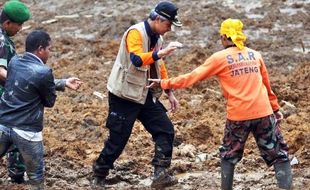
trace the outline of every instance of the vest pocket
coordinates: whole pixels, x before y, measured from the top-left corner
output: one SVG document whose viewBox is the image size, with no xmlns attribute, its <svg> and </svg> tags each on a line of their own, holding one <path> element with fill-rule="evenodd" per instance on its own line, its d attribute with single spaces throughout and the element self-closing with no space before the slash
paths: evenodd
<svg viewBox="0 0 310 190">
<path fill-rule="evenodd" d="M 138 101 L 143 97 L 143 93 L 146 83 L 146 76 L 147 72 L 142 70 L 135 70 L 135 72 L 131 73 L 127 73 L 123 84 L 122 95 L 125 98 L 127 98 L 131 100 Z"/>
</svg>

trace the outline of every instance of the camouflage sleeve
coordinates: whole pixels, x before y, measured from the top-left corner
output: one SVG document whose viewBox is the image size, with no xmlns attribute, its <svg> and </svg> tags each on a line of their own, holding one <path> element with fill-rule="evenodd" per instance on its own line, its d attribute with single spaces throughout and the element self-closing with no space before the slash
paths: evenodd
<svg viewBox="0 0 310 190">
<path fill-rule="evenodd" d="M 8 54 L 5 46 L 5 42 L 3 36 L 0 35 L 0 66 L 5 67 L 3 68 L 7 68 L 7 55 L 8 57 L 7 53 Z"/>
</svg>

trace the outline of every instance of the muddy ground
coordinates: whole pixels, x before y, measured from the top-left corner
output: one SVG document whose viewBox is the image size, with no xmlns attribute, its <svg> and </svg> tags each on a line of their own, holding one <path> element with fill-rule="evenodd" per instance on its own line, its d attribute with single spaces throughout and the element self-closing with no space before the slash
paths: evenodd
<svg viewBox="0 0 310 190">
<path fill-rule="evenodd" d="M 43 28 L 49 32 L 53 39 L 53 52 L 48 64 L 52 67 L 57 78 L 72 76 L 79 76 L 85 82 L 78 92 L 67 91 L 59 94 L 57 102 L 53 109 L 46 109 L 44 135 L 46 170 L 46 189 L 86 190 L 90 188 L 91 164 L 99 154 L 107 137 L 108 130 L 104 127 L 108 110 L 106 82 L 117 53 L 122 33 L 132 24 L 145 19 L 155 3 L 154 1 L 88 0 L 53 1 L 49 0 L 23 0 L 31 7 L 32 19 L 24 24 L 24 29 L 14 38 L 19 52 L 23 52 L 24 38 L 34 28 Z M 186 73 L 204 62 L 212 53 L 221 49 L 218 32 L 220 23 L 227 18 L 240 18 L 244 23 L 245 32 L 248 37 L 247 46 L 260 51 L 263 55 L 269 71 L 272 86 L 278 97 L 286 117 L 281 125 L 284 137 L 290 147 L 289 153 L 293 163 L 299 162 L 292 166 L 294 175 L 294 189 L 310 189 L 310 104 L 310 58 L 309 54 L 310 46 L 310 1 L 278 0 L 196 0 L 188 1 L 176 0 L 175 3 L 180 7 L 179 14 L 184 26 L 164 36 L 167 42 L 175 40 L 187 45 L 185 49 L 179 50 L 166 60 L 171 77 Z M 225 117 L 225 102 L 216 78 L 211 78 L 188 89 L 175 91 L 180 104 L 179 110 L 169 114 L 175 126 L 176 134 L 171 172 L 179 178 L 180 183 L 169 189 L 220 189 L 220 180 L 218 148 L 222 140 Z M 107 189 L 149 189 L 151 169 L 150 163 L 154 148 L 150 136 L 137 121 L 131 137 L 123 153 L 115 164 L 115 168 L 109 177 Z M 277 189 L 273 169 L 266 166 L 260 157 L 252 135 L 246 145 L 243 161 L 237 165 L 234 183 L 235 189 L 250 190 L 264 189 L 269 190 Z M 0 189 L 27 189 L 27 186 L 10 184 L 5 169 L 6 162 L 4 158 L 0 162 Z M 166 96 L 161 98 L 168 107 Z M 96 91 L 99 95 L 94 95 Z"/>
</svg>

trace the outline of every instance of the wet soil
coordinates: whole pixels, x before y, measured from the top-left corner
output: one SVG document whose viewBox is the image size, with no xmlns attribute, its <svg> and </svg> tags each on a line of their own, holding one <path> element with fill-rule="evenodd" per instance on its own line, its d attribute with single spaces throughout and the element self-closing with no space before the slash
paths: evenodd
<svg viewBox="0 0 310 190">
<path fill-rule="evenodd" d="M 43 28 L 49 32 L 53 40 L 52 56 L 47 63 L 53 68 L 56 78 L 63 78 L 71 76 L 78 76 L 85 82 L 78 92 L 68 91 L 58 94 L 57 102 L 53 109 L 46 109 L 44 135 L 46 174 L 46 189 L 86 190 L 92 188 L 90 184 L 92 162 L 99 155 L 108 133 L 105 124 L 108 108 L 106 83 L 117 52 L 122 34 L 129 26 L 146 18 L 156 2 L 132 0 L 128 1 L 115 0 L 111 1 L 104 0 L 96 1 L 79 0 L 61 1 L 25 0 L 32 12 L 32 19 L 24 24 L 24 29 L 14 38 L 19 52 L 23 52 L 24 38 L 34 28 Z M 301 1 L 285 0 L 235 1 L 229 0 L 207 1 L 201 0 L 183 1 L 173 1 L 180 7 L 179 14 L 184 26 L 164 36 L 166 42 L 176 40 L 187 45 L 166 59 L 170 77 L 188 72 L 202 63 L 211 54 L 221 49 L 218 32 L 220 23 L 227 18 L 240 18 L 244 23 L 248 46 L 261 52 L 269 71 L 271 84 L 281 103 L 285 118 L 281 125 L 283 135 L 290 148 L 290 158 L 298 163 L 292 166 L 294 175 L 294 189 L 310 189 L 310 103 L 310 58 L 309 54 L 310 44 L 310 4 L 309 0 Z M 225 100 L 222 96 L 220 87 L 216 78 L 211 78 L 186 89 L 174 91 L 180 103 L 179 109 L 174 113 L 169 114 L 175 126 L 176 135 L 171 172 L 179 178 L 180 183 L 168 189 L 220 189 L 220 174 L 218 149 L 222 139 L 225 120 Z M 150 134 L 146 132 L 141 124 L 137 121 L 130 139 L 124 151 L 118 160 L 108 179 L 107 189 L 149 189 L 150 177 L 152 172 L 151 161 L 154 149 Z M 249 136 L 243 159 L 236 167 L 234 185 L 235 189 L 250 190 L 264 189 L 269 190 L 277 189 L 273 169 L 267 167 L 260 156 L 253 137 Z M 4 158 L 0 162 L 0 189 L 27 189 L 27 186 L 10 184 L 5 169 L 6 162 Z M 167 97 L 163 96 L 162 101 L 169 107 Z"/>
</svg>

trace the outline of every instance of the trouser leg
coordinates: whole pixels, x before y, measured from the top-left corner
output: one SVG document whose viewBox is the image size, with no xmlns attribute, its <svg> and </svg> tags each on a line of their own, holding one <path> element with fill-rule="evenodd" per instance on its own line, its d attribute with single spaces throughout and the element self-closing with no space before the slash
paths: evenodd
<svg viewBox="0 0 310 190">
<path fill-rule="evenodd" d="M 0 126 L 0 153 L 1 157 L 5 155 L 7 152 L 8 158 L 8 173 L 10 178 L 11 176 L 11 181 L 13 182 L 20 183 L 24 182 L 24 178 L 23 178 L 25 170 L 25 166 L 22 161 L 22 157 L 15 145 L 13 143 L 13 139 L 12 141 L 11 135 L 13 131 L 12 128 L 9 128 L 4 126 Z"/>
<path fill-rule="evenodd" d="M 288 156 L 288 147 L 284 140 L 282 135 L 280 129 L 279 123 L 277 123 L 273 115 L 271 115 L 261 119 L 261 122 L 257 126 L 253 132 L 255 138 L 262 156 L 268 166 L 274 165 L 275 173 L 279 188 L 288 189 L 292 189 L 292 175 L 291 168 Z"/>
<path fill-rule="evenodd" d="M 250 123 L 252 122 L 248 121 L 235 121 L 227 120 L 226 123 L 225 127 L 223 140 L 222 144 L 220 148 L 221 164 L 221 189 L 224 190 L 231 190 L 233 187 L 233 183 L 234 169 L 236 164 L 242 159 L 245 145 L 246 141 L 251 130 Z"/>
<path fill-rule="evenodd" d="M 0 158 L 1 158 L 5 155 L 12 144 L 12 141 L 10 137 L 10 133 L 11 129 L 3 126 L 0 126 Z"/>
<path fill-rule="evenodd" d="M 284 140 L 282 135 L 280 129 L 279 125 L 276 122 L 274 115 L 269 115 L 269 116 L 262 118 L 258 120 L 256 125 L 253 129 L 253 134 L 259 149 L 262 157 L 268 166 L 272 166 L 274 163 L 278 162 L 282 162 L 289 161 L 288 154 L 288 147 Z"/>
<path fill-rule="evenodd" d="M 13 145 L 9 150 L 7 154 L 8 164 L 8 174 L 11 179 L 12 182 L 17 183 L 23 183 L 24 181 L 24 173 L 26 170 L 25 163 L 24 165 L 23 159 L 20 153 L 15 145 Z"/>
<path fill-rule="evenodd" d="M 174 128 L 172 123 L 166 113 L 167 110 L 165 108 L 158 100 L 154 102 L 151 95 L 148 95 L 146 102 L 141 111 L 138 118 L 142 123 L 147 131 L 152 135 L 153 140 L 155 143 L 155 154 L 152 163 L 155 166 L 160 166 L 168 168 L 171 163 L 173 147 L 174 135 Z"/>
<path fill-rule="evenodd" d="M 142 123 L 146 129 L 152 136 L 153 140 L 155 143 L 155 153 L 153 158 L 152 163 L 154 167 L 154 172 L 153 181 L 151 186 L 154 188 L 162 188 L 174 185 L 178 183 L 178 179 L 169 173 L 168 169 L 171 164 L 172 154 L 173 149 L 174 131 L 173 125 L 166 113 L 167 110 L 164 107 L 158 100 L 154 102 L 150 95 L 149 95 L 143 108 L 138 117 L 138 118 Z"/>
<path fill-rule="evenodd" d="M 109 136 L 105 143 L 104 147 L 100 154 L 98 158 L 93 165 L 93 169 L 94 175 L 98 177 L 105 178 L 108 174 L 111 168 L 112 170 L 114 161 L 119 157 L 123 150 L 131 134 L 132 128 L 137 116 L 139 110 L 142 105 L 139 105 L 126 100 L 121 99 L 110 93 L 109 96 L 109 114 L 107 119 L 106 126 L 109 130 Z"/>
<path fill-rule="evenodd" d="M 41 187 L 37 189 L 43 189 L 44 177 L 44 161 L 43 157 L 44 153 L 43 142 L 41 141 L 29 141 L 21 137 L 17 134 L 14 131 L 12 135 L 13 141 L 14 143 L 20 152 L 23 158 L 26 167 L 26 171 L 29 178 L 29 182 L 30 184 L 35 186 L 36 187 Z"/>
<path fill-rule="evenodd" d="M 95 163 L 96 167 L 94 168 L 94 172 L 99 175 L 100 175 L 97 171 L 103 170 L 102 171 L 108 170 L 113 168 L 113 164 L 115 160 L 119 157 L 123 150 L 125 146 L 126 145 L 131 133 L 132 126 L 126 126 L 126 121 L 124 117 L 119 115 L 113 112 L 109 114 L 107 121 L 106 126 L 109 130 L 109 136 L 105 143 L 104 147 Z"/>
<path fill-rule="evenodd" d="M 245 145 L 246 141 L 251 130 L 250 125 L 251 121 L 235 121 L 227 120 L 226 123 L 225 127 L 223 140 L 222 144 L 219 149 L 221 158 L 222 159 L 226 160 L 233 164 L 237 163 L 242 159 Z"/>
</svg>

